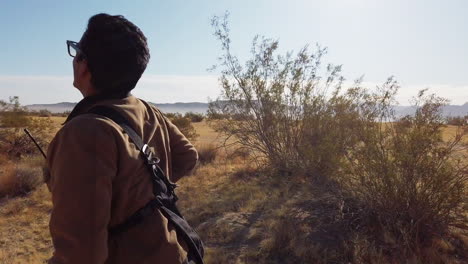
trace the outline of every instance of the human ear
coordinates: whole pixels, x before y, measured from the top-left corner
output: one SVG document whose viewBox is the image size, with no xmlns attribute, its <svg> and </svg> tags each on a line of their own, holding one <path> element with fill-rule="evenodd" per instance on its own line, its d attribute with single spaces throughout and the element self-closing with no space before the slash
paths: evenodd
<svg viewBox="0 0 468 264">
<path fill-rule="evenodd" d="M 89 70 L 88 64 L 86 60 L 82 58 L 79 58 L 78 61 L 78 74 L 82 80 L 85 80 L 90 81 L 91 77 L 91 74 Z"/>
</svg>

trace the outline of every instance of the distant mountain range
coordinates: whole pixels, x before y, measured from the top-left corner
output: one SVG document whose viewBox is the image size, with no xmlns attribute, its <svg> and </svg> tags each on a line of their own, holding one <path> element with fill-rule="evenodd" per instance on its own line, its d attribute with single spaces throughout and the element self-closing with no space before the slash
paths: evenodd
<svg viewBox="0 0 468 264">
<path fill-rule="evenodd" d="M 77 103 L 67 102 L 60 102 L 62 103 L 50 104 L 39 104 L 25 105 L 25 107 L 29 110 L 35 111 L 42 110 L 47 110 L 53 113 L 61 113 L 67 111 L 71 111 Z"/>
<path fill-rule="evenodd" d="M 177 103 L 165 103 L 161 104 L 151 103 L 157 107 L 163 112 L 168 113 L 179 113 L 184 114 L 187 112 L 206 113 L 208 109 L 208 103 L 195 102 L 183 103 L 179 102 Z M 71 111 L 77 103 L 65 102 L 60 103 L 52 104 L 39 104 L 25 105 L 30 110 L 38 110 L 45 109 L 53 113 L 59 113 L 67 111 Z M 462 105 L 449 105 L 443 108 L 443 116 L 463 116 L 468 115 L 468 102 Z M 395 109 L 397 116 L 401 116 L 414 114 L 415 108 L 411 106 L 395 106 Z"/>
<path fill-rule="evenodd" d="M 187 112 L 206 113 L 208 109 L 208 103 L 193 102 L 183 103 L 179 102 L 175 103 L 166 103 L 158 104 L 149 102 L 159 108 L 162 112 L 167 113 L 179 113 L 184 114 Z M 36 111 L 45 109 L 53 113 L 61 113 L 66 111 L 70 111 L 74 108 L 77 103 L 67 102 L 60 102 L 62 103 L 50 104 L 34 104 L 25 106 L 27 109 Z"/>
<path fill-rule="evenodd" d="M 463 116 L 468 115 L 468 102 L 464 103 L 466 104 L 460 105 L 448 105 L 443 108 L 443 116 Z M 412 106 L 395 106 L 395 111 L 398 117 L 399 116 L 411 115 L 415 113 L 416 108 Z"/>
</svg>

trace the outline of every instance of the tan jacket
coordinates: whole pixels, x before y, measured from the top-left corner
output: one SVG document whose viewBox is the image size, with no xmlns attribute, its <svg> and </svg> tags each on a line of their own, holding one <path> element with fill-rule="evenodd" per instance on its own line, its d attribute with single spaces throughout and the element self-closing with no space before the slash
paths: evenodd
<svg viewBox="0 0 468 264">
<path fill-rule="evenodd" d="M 117 236 L 108 237 L 108 229 L 124 222 L 127 218 L 153 198 L 152 185 L 149 173 L 136 147 L 118 125 L 109 119 L 93 114 L 82 114 L 95 105 L 106 105 L 116 109 L 127 118 L 136 132 L 148 144 L 161 160 L 160 165 L 166 175 L 174 182 L 191 172 L 196 164 L 198 157 L 196 150 L 177 128 L 153 106 L 131 95 L 121 98 L 105 98 L 97 96 L 87 97 L 78 103 L 49 146 L 48 151 L 48 165 L 51 176 L 45 181 L 52 194 L 53 208 L 50 221 L 50 231 L 55 251 L 49 262 L 54 264 L 69 263 L 91 264 L 98 263 L 184 263 L 187 253 L 186 244 L 178 237 L 174 228 L 161 213 L 157 210 L 140 224 Z"/>
</svg>

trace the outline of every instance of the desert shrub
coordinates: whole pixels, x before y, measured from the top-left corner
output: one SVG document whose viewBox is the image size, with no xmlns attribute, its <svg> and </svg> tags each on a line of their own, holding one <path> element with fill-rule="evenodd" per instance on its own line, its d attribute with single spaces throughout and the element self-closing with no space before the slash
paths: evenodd
<svg viewBox="0 0 468 264">
<path fill-rule="evenodd" d="M 54 115 L 48 110 L 46 109 L 41 109 L 39 110 L 28 110 L 27 116 L 28 114 L 28 116 L 45 117 L 50 117 Z"/>
<path fill-rule="evenodd" d="M 278 170 L 271 176 L 283 179 L 281 171 L 301 177 L 309 176 L 306 181 L 324 191 L 328 201 L 341 197 L 341 201 L 329 205 L 338 208 L 330 218 L 325 214 L 320 214 L 320 222 L 333 224 L 323 226 L 323 233 L 316 233 L 317 239 L 324 240 L 339 223 L 339 231 L 353 231 L 341 240 L 342 247 L 336 250 L 353 256 L 345 259 L 366 259 L 368 254 L 378 259 L 377 264 L 386 257 L 390 261 L 404 262 L 415 256 L 423 264 L 427 258 L 421 255 L 422 248 L 430 248 L 435 237 L 447 238 L 452 227 L 468 229 L 466 207 L 468 168 L 465 138 L 467 131 L 466 125 L 459 126 L 456 136 L 447 142 L 442 139 L 442 129 L 447 122 L 442 116 L 442 108 L 447 101 L 434 95 L 427 96 L 422 90 L 414 100 L 415 114 L 398 119 L 394 112 L 395 99 L 399 86 L 392 76 L 373 90 L 362 87 L 360 78 L 347 88 L 343 86 L 344 79 L 340 74 L 341 67 L 331 65 L 321 68 L 321 60 L 326 50 L 319 47 L 311 54 L 306 47 L 295 54 L 277 55 L 278 41 L 255 38 L 252 47 L 252 57 L 243 65 L 231 52 L 228 26 L 226 16 L 223 22 L 216 17 L 212 20 L 216 37 L 221 41 L 223 53 L 216 68 L 221 68 L 221 96 L 209 105 L 208 119 L 218 119 L 211 124 L 215 130 L 222 133 L 232 142 Z M 280 223 L 269 228 L 273 234 L 264 243 L 264 250 L 278 254 L 279 258 L 294 254 L 295 247 L 287 247 L 296 240 Z M 319 247 L 322 253 L 313 251 L 309 257 L 315 258 L 314 254 L 328 254 L 338 240 L 332 239 L 329 244 Z M 305 207 L 305 211 L 311 213 L 316 212 L 319 206 L 308 200 L 310 207 Z M 289 213 L 283 216 L 285 225 L 293 220 Z M 359 241 L 360 245 L 351 245 L 353 240 Z M 300 258 L 303 263 L 315 262 Z M 342 219 L 336 222 L 332 221 L 335 216 Z M 310 181 L 311 178 L 326 181 Z"/>
<path fill-rule="evenodd" d="M 444 237 L 452 226 L 467 228 L 468 219 L 463 206 L 467 195 L 468 169 L 466 146 L 462 139 L 467 135 L 466 127 L 459 129 L 455 137 L 447 142 L 442 140 L 442 130 L 445 121 L 442 115 L 442 108 L 447 101 L 433 95 L 426 96 L 425 91 L 421 91 L 414 101 L 416 114 L 396 120 L 392 108 L 392 95 L 383 96 L 379 104 L 368 104 L 364 107 L 368 113 L 377 113 L 379 122 L 362 123 L 360 134 L 361 144 L 347 154 L 349 167 L 341 182 L 347 191 L 361 203 L 367 214 L 364 218 L 371 219 L 372 226 L 367 226 L 370 232 L 379 240 L 384 233 L 391 237 L 399 247 L 392 250 L 391 254 L 407 256 L 411 252 L 419 252 L 420 248 L 429 246 L 434 237 Z"/>
<path fill-rule="evenodd" d="M 199 163 L 203 165 L 211 163 L 215 160 L 218 153 L 219 148 L 212 144 L 207 144 L 197 147 L 197 148 L 199 160 Z"/>
<path fill-rule="evenodd" d="M 228 116 L 222 114 L 218 111 L 216 111 L 210 110 L 212 111 L 208 111 L 207 116 L 207 120 L 210 121 L 219 120 L 228 118 Z M 211 101 L 210 103 L 212 103 Z"/>
<path fill-rule="evenodd" d="M 52 116 L 67 117 L 68 117 L 68 116 L 71 112 L 71 110 L 69 110 L 59 113 L 52 113 Z"/>
<path fill-rule="evenodd" d="M 178 117 L 182 116 L 178 113 L 174 113 L 168 112 L 163 114 L 165 115 L 165 116 L 171 120 L 177 117 Z"/>
<path fill-rule="evenodd" d="M 28 193 L 33 190 L 42 183 L 42 169 L 39 167 L 30 167 L 26 165 L 21 165 L 23 166 L 18 166 L 16 169 L 16 175 L 17 181 L 15 191 L 18 194 L 24 194 Z"/>
<path fill-rule="evenodd" d="M 464 115 L 466 116 L 457 116 L 453 117 L 451 116 L 446 118 L 446 122 L 448 125 L 461 126 L 467 126 L 468 124 L 468 115 Z"/>
<path fill-rule="evenodd" d="M 52 116 L 52 114 L 49 110 L 43 109 L 42 109 L 38 111 L 38 116 L 43 117 L 48 117 Z"/>
<path fill-rule="evenodd" d="M 236 148 L 228 155 L 233 158 L 234 158 L 238 157 L 243 160 L 244 160 L 248 159 L 251 155 L 251 151 L 249 149 L 245 148 Z"/>
<path fill-rule="evenodd" d="M 197 139 L 199 135 L 196 132 L 195 128 L 194 128 L 190 119 L 185 117 L 178 113 L 166 113 L 165 116 L 170 119 L 170 120 L 174 125 L 178 127 L 178 128 L 185 136 L 188 139 L 193 141 Z"/>
<path fill-rule="evenodd" d="M 199 113 L 190 112 L 186 112 L 188 113 L 185 113 L 184 117 L 190 119 L 192 123 L 193 122 L 199 122 L 203 121 L 204 117 L 204 115 Z"/>
<path fill-rule="evenodd" d="M 29 115 L 25 108 L 20 105 L 19 98 L 15 96 L 16 97 L 10 97 L 10 103 L 8 104 L 2 101 L 0 103 L 0 112 L 2 112 L 0 119 L 2 126 L 0 130 L 0 148 L 1 152 L 6 153 L 9 158 L 20 158 L 25 155 L 37 154 L 38 152 L 37 148 L 27 135 L 24 133 L 23 129 L 27 128 L 35 138 L 41 148 L 45 150 L 47 145 L 51 138 L 54 127 L 53 122 L 49 117 L 33 117 Z"/>
<path fill-rule="evenodd" d="M 220 58 L 221 76 L 222 96 L 209 104 L 208 115 L 210 119 L 224 118 L 211 123 L 214 129 L 237 141 L 239 147 L 248 149 L 261 160 L 266 157 L 268 164 L 286 172 L 299 170 L 310 175 L 331 175 L 340 167 L 346 152 L 356 144 L 357 139 L 351 130 L 360 125 L 359 105 L 365 91 L 359 88 L 360 80 L 347 90 L 342 91 L 343 78 L 340 74 L 341 66 L 326 65 L 325 70 L 321 68 L 321 58 L 327 50 L 319 47 L 312 54 L 306 46 L 294 56 L 290 53 L 283 55 L 277 55 L 278 41 L 255 37 L 252 46 L 252 57 L 243 66 L 231 52 L 229 33 L 226 16 L 222 24 L 216 16 L 213 20 L 216 36 L 221 42 L 224 54 Z"/>
<path fill-rule="evenodd" d="M 2 173 L 0 173 L 0 198 L 7 196 L 11 197 L 26 194 L 33 190 L 43 182 L 42 171 L 40 167 L 32 167 L 25 163 L 17 164 L 9 163 L 3 165 L 1 169 Z"/>
<path fill-rule="evenodd" d="M 19 102 L 19 97 L 15 96 L 9 98 L 9 104 L 0 99 L 0 104 L 1 120 L 1 124 L 3 128 L 7 128 L 16 127 L 29 124 L 30 120 L 28 117 L 28 112 L 26 108 L 21 106 Z"/>
</svg>

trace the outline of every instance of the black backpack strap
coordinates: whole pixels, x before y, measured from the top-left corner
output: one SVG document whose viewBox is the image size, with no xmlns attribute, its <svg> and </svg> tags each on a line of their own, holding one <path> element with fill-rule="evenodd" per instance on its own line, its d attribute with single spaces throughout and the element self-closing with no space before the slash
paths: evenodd
<svg viewBox="0 0 468 264">
<path fill-rule="evenodd" d="M 202 241 L 198 235 L 188 223 L 185 219 L 168 208 L 163 205 L 160 209 L 161 213 L 167 218 L 169 222 L 173 224 L 178 232 L 182 237 L 186 243 L 189 248 L 189 260 L 193 259 L 198 263 L 203 264 L 204 247 Z"/>
<path fill-rule="evenodd" d="M 124 222 L 113 227 L 108 230 L 109 235 L 114 236 L 115 236 L 126 231 L 134 226 L 135 226 L 142 222 L 144 218 L 152 214 L 157 208 L 161 208 L 162 205 L 160 200 L 158 199 L 154 199 L 150 201 L 146 204 L 146 205 L 138 210 L 133 214 Z"/>
<path fill-rule="evenodd" d="M 138 224 L 147 216 L 151 214 L 155 209 L 159 208 L 162 214 L 175 226 L 177 231 L 183 238 L 189 248 L 189 260 L 194 259 L 198 264 L 203 264 L 203 257 L 204 253 L 203 244 L 200 238 L 181 215 L 175 204 L 177 197 L 174 192 L 176 185 L 167 178 L 161 168 L 157 164 L 160 160 L 153 155 L 147 144 L 144 144 L 141 138 L 133 129 L 128 121 L 115 109 L 105 106 L 100 105 L 93 108 L 87 112 L 107 117 L 122 127 L 143 155 L 143 158 L 155 177 L 152 181 L 154 186 L 156 182 L 164 187 L 163 190 L 167 190 L 168 193 L 154 193 L 156 199 L 151 200 L 143 207 L 130 216 L 125 222 L 114 227 L 109 230 L 109 234 L 117 234 L 125 231 L 129 228 Z M 153 191 L 158 188 L 153 188 Z"/>
<path fill-rule="evenodd" d="M 135 131 L 132 127 L 130 123 L 116 110 L 112 108 L 102 105 L 98 105 L 89 110 L 88 113 L 92 113 L 107 117 L 112 120 L 120 126 L 130 138 L 139 150 L 145 160 L 146 164 L 152 167 L 154 166 L 156 168 L 152 168 L 158 178 L 163 181 L 167 188 L 176 199 L 178 199 L 174 192 L 174 189 L 178 186 L 167 178 L 161 168 L 157 165 L 160 161 L 159 158 L 154 156 L 150 149 L 148 145 L 144 143 L 139 135 Z"/>
</svg>

